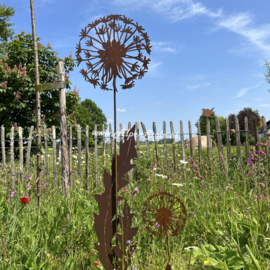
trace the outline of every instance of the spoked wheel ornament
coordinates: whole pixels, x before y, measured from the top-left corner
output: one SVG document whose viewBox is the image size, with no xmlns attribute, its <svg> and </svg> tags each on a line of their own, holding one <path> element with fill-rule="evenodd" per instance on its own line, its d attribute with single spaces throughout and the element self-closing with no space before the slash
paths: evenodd
<svg viewBox="0 0 270 270">
<path fill-rule="evenodd" d="M 171 236 L 177 236 L 180 230 L 183 230 L 186 224 L 186 220 L 187 212 L 183 202 L 172 194 L 166 192 L 160 191 L 160 192 L 149 197 L 144 203 L 144 210 L 142 211 L 143 221 L 146 225 L 146 229 L 153 235 L 157 235 L 161 238 L 167 237 L 167 243 L 168 255 L 169 261 L 166 267 L 166 270 L 170 270 L 171 268 L 170 262 L 169 241 L 169 232 L 171 232 Z"/>
</svg>

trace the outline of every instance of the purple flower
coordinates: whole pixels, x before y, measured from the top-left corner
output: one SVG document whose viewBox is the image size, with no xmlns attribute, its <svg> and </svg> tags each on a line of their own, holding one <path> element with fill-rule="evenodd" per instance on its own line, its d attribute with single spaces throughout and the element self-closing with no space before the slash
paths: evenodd
<svg viewBox="0 0 270 270">
<path fill-rule="evenodd" d="M 194 163 L 193 159 L 191 158 L 189 158 L 188 162 L 192 164 Z"/>
<path fill-rule="evenodd" d="M 132 270 L 134 270 L 136 267 L 137 266 L 132 266 Z"/>
<path fill-rule="evenodd" d="M 133 192 L 132 194 L 134 197 L 137 192 L 138 194 L 138 187 L 135 187 Z"/>
<path fill-rule="evenodd" d="M 44 187 L 48 186 L 46 185 L 48 184 L 44 183 Z"/>
<path fill-rule="evenodd" d="M 155 223 L 155 226 L 158 227 L 160 226 L 159 223 Z"/>
<path fill-rule="evenodd" d="M 131 240 L 127 240 L 126 243 L 127 244 L 131 243 Z"/>
<path fill-rule="evenodd" d="M 27 188 L 31 188 L 31 185 L 28 185 Z"/>
<path fill-rule="evenodd" d="M 194 212 L 188 212 L 188 214 L 194 215 Z"/>
<path fill-rule="evenodd" d="M 14 192 L 11 192 L 11 193 L 10 197 L 14 197 Z"/>
<path fill-rule="evenodd" d="M 264 195 L 260 195 L 259 199 L 262 199 L 266 200 L 267 199 L 262 196 Z"/>
<path fill-rule="evenodd" d="M 197 170 L 198 169 L 198 165 L 194 165 L 193 167 Z"/>
<path fill-rule="evenodd" d="M 257 195 L 254 195 L 254 198 L 257 198 Z"/>
<path fill-rule="evenodd" d="M 126 188 L 124 191 L 127 195 L 128 191 Z"/>
<path fill-rule="evenodd" d="M 151 240 L 151 237 L 149 237 L 149 240 Z"/>
<path fill-rule="evenodd" d="M 200 174 L 198 177 L 202 180 L 203 178 Z"/>
<path fill-rule="evenodd" d="M 89 189 L 89 187 L 86 188 Z"/>
<path fill-rule="evenodd" d="M 10 188 L 9 191 L 12 191 Z"/>
</svg>

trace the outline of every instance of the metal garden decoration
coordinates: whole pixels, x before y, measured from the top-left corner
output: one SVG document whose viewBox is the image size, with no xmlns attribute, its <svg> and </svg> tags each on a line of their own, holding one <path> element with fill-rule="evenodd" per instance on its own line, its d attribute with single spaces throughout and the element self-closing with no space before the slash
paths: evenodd
<svg viewBox="0 0 270 270">
<path fill-rule="evenodd" d="M 184 203 L 180 201 L 180 199 L 169 193 L 160 190 L 160 192 L 149 197 L 144 203 L 144 209 L 142 212 L 142 220 L 146 225 L 146 229 L 153 235 L 157 235 L 161 238 L 166 237 L 167 241 L 168 259 L 168 263 L 165 270 L 171 270 L 170 260 L 169 243 L 169 231 L 172 236 L 177 236 L 180 230 L 185 229 L 187 212 Z"/>
<path fill-rule="evenodd" d="M 119 157 L 117 154 L 116 135 L 116 91 L 117 93 L 116 78 L 124 79 L 124 83 L 120 85 L 123 90 L 134 88 L 134 81 L 143 77 L 147 71 L 150 59 L 143 55 L 143 51 L 149 54 L 151 53 L 150 39 L 144 29 L 131 19 L 121 15 L 109 15 L 109 16 L 101 18 L 90 24 L 81 31 L 81 37 L 76 53 L 77 67 L 85 61 L 87 69 L 81 69 L 80 72 L 88 83 L 89 81 L 94 87 L 99 86 L 101 90 L 114 90 L 114 129 L 115 139 L 114 155 L 112 165 L 112 176 L 104 169 L 104 179 L 105 191 L 100 195 L 94 195 L 99 205 L 99 215 L 95 214 L 95 228 L 100 244 L 100 245 L 95 244 L 98 251 L 100 260 L 106 270 L 121 269 L 126 269 L 130 263 L 130 257 L 131 251 L 136 245 L 130 246 L 129 242 L 137 232 L 138 228 L 131 228 L 132 218 L 133 214 L 130 214 L 130 209 L 125 201 L 123 212 L 124 216 L 118 216 L 117 211 L 117 205 L 123 198 L 117 196 L 117 192 L 129 182 L 122 178 L 127 172 L 135 166 L 130 164 L 130 160 L 137 156 L 136 153 L 134 137 L 135 125 L 129 131 L 121 148 Z M 117 231 L 119 220 L 123 234 L 121 236 Z M 112 247 L 111 243 L 115 234 L 116 238 L 116 246 Z M 112 80 L 112 89 L 109 88 L 108 83 Z M 95 35 L 95 36 L 89 34 L 92 29 Z M 121 251 L 118 245 L 118 240 L 121 245 Z M 116 265 L 114 266 L 113 260 L 116 260 Z"/>
</svg>

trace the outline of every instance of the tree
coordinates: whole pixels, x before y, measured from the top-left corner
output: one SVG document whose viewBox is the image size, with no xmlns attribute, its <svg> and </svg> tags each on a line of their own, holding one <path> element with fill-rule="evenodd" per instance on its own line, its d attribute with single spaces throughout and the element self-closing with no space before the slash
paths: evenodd
<svg viewBox="0 0 270 270">
<path fill-rule="evenodd" d="M 248 119 L 248 130 L 252 130 L 251 131 L 255 130 L 255 128 L 253 122 L 253 118 L 255 118 L 256 123 L 256 127 L 259 129 L 262 125 L 262 121 L 259 115 L 259 111 L 258 110 L 254 110 L 254 111 L 250 108 L 244 108 L 243 110 L 239 112 L 237 116 L 239 123 L 239 129 L 241 130 L 245 130 L 245 124 L 244 120 L 247 115 Z M 230 114 L 228 118 L 229 118 L 229 121 L 230 129 L 234 129 L 235 131 L 235 116 L 234 114 Z M 245 132 L 240 132 L 240 139 L 241 143 L 244 143 L 245 141 Z M 236 134 L 232 135 L 232 140 L 235 141 L 235 135 Z M 249 133 L 253 136 L 255 136 L 255 132 L 251 132 Z"/>
<path fill-rule="evenodd" d="M 1 2 L 0 4 L 0 54 L 2 57 L 5 53 L 8 38 L 13 38 L 13 34 L 15 34 L 14 30 L 13 29 L 9 29 L 9 27 L 14 25 L 16 24 L 7 23 L 10 19 L 11 16 L 14 16 L 15 12 L 13 7 L 6 7 L 5 5 L 1 5 Z"/>
<path fill-rule="evenodd" d="M 215 115 L 215 111 L 213 109 L 213 114 L 209 117 L 210 125 L 210 132 L 216 132 L 215 118 L 218 118 L 220 126 L 220 130 L 222 131 L 226 130 L 226 126 L 225 119 L 224 117 L 220 117 Z M 206 118 L 203 113 L 202 114 L 199 119 L 200 121 L 200 125 L 201 133 L 204 134 L 203 136 L 206 136 L 206 132 L 207 132 L 206 127 Z M 217 141 L 217 133 L 213 133 L 211 135 L 210 133 L 212 141 Z M 222 137 L 222 143 L 225 143 L 226 139 L 226 133 L 224 132 L 225 133 L 221 133 Z M 197 129 L 198 127 L 198 123 L 196 121 L 195 125 Z M 197 133 L 197 130 L 196 131 Z"/>
<path fill-rule="evenodd" d="M 7 53 L 6 57 L 0 57 L 0 92 L 1 96 L 0 109 L 0 127 L 4 125 L 6 132 L 6 141 L 9 137 L 9 132 L 14 123 L 22 127 L 24 136 L 28 137 L 31 126 L 36 126 L 36 117 L 35 113 L 36 103 L 36 91 L 34 87 L 35 80 L 34 59 L 32 35 L 21 32 L 16 38 L 7 44 Z M 41 39 L 37 37 L 39 65 L 40 83 L 48 83 L 57 81 L 58 75 L 58 61 L 64 61 L 65 69 L 66 74 L 72 72 L 75 65 L 72 55 L 63 59 L 57 57 L 57 52 L 52 51 L 50 44 L 45 47 L 41 44 Z M 59 94 L 59 89 L 54 89 L 50 91 L 41 91 L 40 94 L 42 106 L 41 107 L 41 116 L 45 118 L 46 127 L 56 126 L 56 137 L 60 136 Z M 75 92 L 66 92 L 67 115 L 73 112 L 73 106 L 77 104 L 79 99 Z M 70 89 L 71 82 L 68 75 L 66 78 L 66 88 Z M 18 134 L 15 132 L 15 138 L 18 138 Z M 6 142 L 6 147 L 9 147 L 9 142 Z M 33 154 L 36 148 L 32 148 Z M 23 153 L 26 154 L 26 147 Z M 16 147 L 16 142 L 14 146 Z"/>
<path fill-rule="evenodd" d="M 100 108 L 96 105 L 96 103 L 89 99 L 85 99 L 85 100 L 79 103 L 74 109 L 74 114 L 69 118 L 74 119 L 76 119 L 76 123 L 80 125 L 81 126 L 82 134 L 81 132 L 82 145 L 84 148 L 85 144 L 85 128 L 87 124 L 89 127 L 89 147 L 93 147 L 94 146 L 94 142 L 92 133 L 94 130 L 94 126 L 96 123 L 97 127 L 97 131 L 102 132 L 102 124 L 104 124 L 104 130 L 108 129 L 107 128 L 107 119 Z M 77 140 L 77 128 L 75 128 L 75 131 L 73 128 L 72 134 L 73 138 Z M 102 135 L 98 135 L 98 142 L 99 144 L 102 140 Z M 75 90 L 78 94 L 78 91 L 75 86 L 74 92 Z"/>
</svg>

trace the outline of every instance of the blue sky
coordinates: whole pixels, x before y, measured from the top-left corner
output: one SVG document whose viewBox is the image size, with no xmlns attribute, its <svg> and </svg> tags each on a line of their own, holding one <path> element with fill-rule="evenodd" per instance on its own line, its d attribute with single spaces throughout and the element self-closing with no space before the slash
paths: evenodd
<svg viewBox="0 0 270 270">
<path fill-rule="evenodd" d="M 166 121 L 167 133 L 170 133 L 170 120 L 174 125 L 174 132 L 180 132 L 180 120 L 183 120 L 184 132 L 188 134 L 188 121 L 191 121 L 193 134 L 197 132 L 195 125 L 202 112 L 202 108 L 215 108 L 216 115 L 227 118 L 231 113 L 237 115 L 239 111 L 246 107 L 250 107 L 254 110 L 259 110 L 259 114 L 269 120 L 270 94 L 267 90 L 270 88 L 264 77 L 266 70 L 264 59 L 270 60 L 270 25 L 269 20 L 270 0 L 259 1 L 243 0 L 234 1 L 222 0 L 193 1 L 189 0 L 82 0 L 78 1 L 64 0 L 34 0 L 37 36 L 42 39 L 42 44 L 46 46 L 49 41 L 60 57 L 68 56 L 71 50 L 74 57 L 81 30 L 96 19 L 113 14 L 124 15 L 143 27 L 148 34 L 152 51 L 150 56 L 144 51 L 145 55 L 150 57 L 149 72 L 140 80 L 135 80 L 135 88 L 123 91 L 120 87 L 117 96 L 117 122 L 127 128 L 129 120 L 132 125 L 137 121 L 145 124 L 147 130 L 152 130 L 153 122 L 156 122 L 158 133 L 162 131 L 163 121 Z M 103 91 L 98 87 L 94 88 L 90 83 L 86 82 L 80 72 L 82 66 L 75 68 L 69 77 L 73 84 L 72 89 L 77 86 L 82 101 L 87 98 L 93 100 L 102 110 L 113 127 L 113 91 Z M 16 34 L 21 32 L 21 27 L 27 33 L 32 33 L 29 1 L 7 0 L 1 0 L 2 4 L 14 7 L 15 13 L 10 22 L 15 23 L 14 29 Z M 108 86 L 112 87 L 112 80 Z"/>
</svg>

